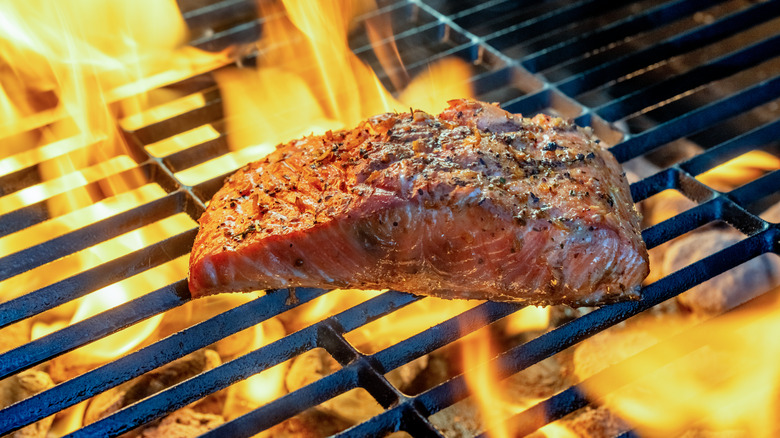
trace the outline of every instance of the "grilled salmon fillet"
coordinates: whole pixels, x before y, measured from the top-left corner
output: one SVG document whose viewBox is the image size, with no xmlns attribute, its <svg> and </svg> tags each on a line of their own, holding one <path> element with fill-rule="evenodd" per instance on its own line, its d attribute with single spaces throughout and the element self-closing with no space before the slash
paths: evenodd
<svg viewBox="0 0 780 438">
<path fill-rule="evenodd" d="M 189 285 L 193 298 L 220 292 L 296 287 L 391 289 L 438 297 L 516 301 L 539 305 L 559 304 L 592 305 L 637 297 L 639 286 L 648 273 L 648 255 L 640 234 L 639 222 L 621 166 L 590 132 L 558 118 L 540 115 L 530 119 L 509 113 L 492 104 L 463 99 L 450 101 L 450 107 L 436 117 L 422 112 L 381 114 L 362 122 L 356 128 L 295 140 L 280 146 L 270 155 L 235 172 L 215 195 L 202 217 L 190 260 Z"/>
</svg>

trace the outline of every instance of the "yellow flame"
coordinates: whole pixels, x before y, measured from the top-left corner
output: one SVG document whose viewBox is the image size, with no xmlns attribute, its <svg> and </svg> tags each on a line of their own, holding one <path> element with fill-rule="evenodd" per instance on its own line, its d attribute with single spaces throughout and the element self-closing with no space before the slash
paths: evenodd
<svg viewBox="0 0 780 438">
<path fill-rule="evenodd" d="M 609 379 L 587 381 L 585 388 L 592 396 L 604 399 L 607 406 L 635 427 L 645 436 L 676 436 L 691 428 L 712 431 L 740 431 L 749 436 L 762 437 L 775 436 L 780 424 L 776 415 L 780 390 L 780 375 L 775 367 L 780 357 L 780 344 L 776 335 L 780 332 L 780 304 L 775 297 L 765 298 L 760 302 L 707 322 L 706 330 L 687 330 L 667 341 L 651 355 L 645 355 L 642 361 L 633 361 L 630 366 L 616 366 L 611 370 Z M 674 334 L 666 320 L 659 320 L 651 328 L 653 335 L 661 340 Z M 626 380 L 633 383 L 617 389 L 609 382 Z"/>
<path fill-rule="evenodd" d="M 550 307 L 545 307 L 527 306 L 506 317 L 505 333 L 510 336 L 528 331 L 545 329 L 549 326 L 550 314 Z"/>
<path fill-rule="evenodd" d="M 696 179 L 718 190 L 727 191 L 744 184 L 761 176 L 767 172 L 780 169 L 780 158 L 761 150 L 752 150 L 738 157 L 728 161 L 712 169 L 697 176 Z"/>
<path fill-rule="evenodd" d="M 472 392 L 473 396 L 479 407 L 483 428 L 489 430 L 491 438 L 512 438 L 511 432 L 505 424 L 506 419 L 512 414 L 521 411 L 503 399 L 500 384 L 495 377 L 495 370 L 486 362 L 495 356 L 495 350 L 488 330 L 480 330 L 467 338 L 463 343 L 463 356 L 466 382 Z"/>
<path fill-rule="evenodd" d="M 357 13 L 367 11 L 376 7 L 373 1 L 316 1 L 286 0 L 281 5 L 270 2 L 260 3 L 265 17 L 283 17 L 266 21 L 263 37 L 258 44 L 260 52 L 257 68 L 225 69 L 217 72 L 216 78 L 223 95 L 229 144 L 233 152 L 176 174 L 188 184 L 195 184 L 257 159 L 271 151 L 278 144 L 306 135 L 355 126 L 360 120 L 384 112 L 409 109 L 409 105 L 432 113 L 445 108 L 447 99 L 473 96 L 469 81 L 470 69 L 463 60 L 448 59 L 430 67 L 410 84 L 399 100 L 384 88 L 375 73 L 352 53 L 347 42 L 347 33 L 351 18 Z M 380 38 L 387 36 L 389 30 L 380 23 L 368 27 L 383 65 L 395 66 L 399 64 L 396 48 Z"/>
<path fill-rule="evenodd" d="M 516 433 L 507 421 L 512 416 L 525 410 L 540 400 L 535 398 L 521 399 L 507 390 L 506 385 L 497 379 L 498 371 L 490 361 L 497 356 L 496 340 L 489 325 L 464 337 L 461 344 L 463 360 L 464 376 L 480 414 L 482 428 L 488 432 L 492 438 L 513 438 Z M 524 331 L 546 329 L 549 323 L 550 307 L 541 308 L 528 306 L 505 318 L 504 333 L 510 336 Z M 561 424 L 549 424 L 538 431 L 551 438 L 568 438 L 572 432 Z"/>
<path fill-rule="evenodd" d="M 244 398 L 251 402 L 255 406 L 265 404 L 273 400 L 286 393 L 285 383 L 285 376 L 289 367 L 289 362 L 284 362 L 259 373 L 247 379 L 239 384 L 239 390 Z M 254 340 L 252 344 L 252 349 L 256 349 L 276 341 L 286 335 L 283 327 L 281 323 L 278 319 L 271 319 L 255 326 L 254 331 Z"/>
<path fill-rule="evenodd" d="M 73 0 L 65 2 L 29 0 L 4 2 L 0 7 L 0 126 L 6 147 L 0 154 L 0 176 L 33 166 L 40 172 L 40 182 L 0 198 L 0 215 L 37 202 L 46 202 L 49 220 L 0 238 L 0 254 L 13 253 L 164 196 L 162 188 L 147 182 L 117 132 L 117 117 L 128 116 L 130 121 L 143 122 L 180 103 L 132 118 L 148 106 L 147 91 L 225 63 L 225 55 L 204 54 L 183 45 L 187 37 L 187 28 L 174 0 Z M 109 240 L 4 281 L 1 301 L 52 283 L 193 227 L 194 223 L 184 212 Z M 33 336 L 43 336 L 63 326 L 69 319 L 72 324 L 183 277 L 186 270 L 186 257 L 178 258 L 39 316 L 33 325 Z M 157 316 L 78 350 L 79 355 L 105 361 L 132 349 L 154 332 L 162 316 Z"/>
<path fill-rule="evenodd" d="M 484 302 L 475 300 L 449 300 L 427 297 L 406 306 L 346 334 L 345 337 L 349 342 L 367 353 L 373 353 L 410 337 L 476 306 Z"/>
<path fill-rule="evenodd" d="M 551 423 L 547 425 L 539 429 L 539 430 L 545 437 L 550 438 L 579 438 L 580 436 L 569 429 L 565 426 L 561 424 L 555 423 Z"/>
</svg>

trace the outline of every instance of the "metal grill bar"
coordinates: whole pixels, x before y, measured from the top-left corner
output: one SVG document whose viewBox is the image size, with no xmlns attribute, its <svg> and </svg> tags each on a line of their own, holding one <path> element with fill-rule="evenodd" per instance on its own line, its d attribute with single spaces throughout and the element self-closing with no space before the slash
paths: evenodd
<svg viewBox="0 0 780 438">
<path fill-rule="evenodd" d="M 704 339 L 708 339 L 710 331 L 719 321 L 723 320 L 724 315 L 718 315 L 687 329 L 683 332 L 664 339 L 631 357 L 595 374 L 587 379 L 548 399 L 533 406 L 519 414 L 512 417 L 507 421 L 511 428 L 519 436 L 524 436 L 562 417 L 571 412 L 597 400 L 588 400 L 582 388 L 587 386 L 594 387 L 604 387 L 614 390 L 632 383 L 631 379 L 620 373 L 615 373 L 615 369 L 629 369 L 645 363 L 649 359 L 660 354 L 671 345 L 685 345 L 688 350 L 681 353 L 690 352 L 691 346 L 680 341 L 686 338 L 696 337 Z M 745 308 L 749 302 L 736 307 Z"/>
<path fill-rule="evenodd" d="M 143 145 L 151 144 L 185 131 L 222 119 L 224 116 L 222 108 L 222 102 L 218 91 L 214 88 L 201 93 L 205 101 L 205 105 L 185 112 L 158 122 L 155 122 L 134 130 L 128 130 L 127 134 L 131 136 Z"/>
<path fill-rule="evenodd" d="M 105 240 L 112 238 L 132 230 L 167 217 L 175 213 L 183 195 L 179 193 L 175 193 L 130 210 L 93 223 L 78 230 L 18 252 L 0 259 L 0 281 L 4 280 L 27 271 L 33 268 L 81 250 Z"/>
<path fill-rule="evenodd" d="M 757 179 L 752 182 L 730 192 L 727 196 L 739 205 L 749 205 L 767 196 L 767 187 L 774 188 L 780 187 L 780 172 L 775 170 Z M 776 201 L 779 195 L 776 191 L 771 193 L 771 200 Z M 759 223 L 764 221 L 757 220 Z"/>
<path fill-rule="evenodd" d="M 218 156 L 228 152 L 227 134 L 221 134 L 219 137 L 202 143 L 198 145 L 171 155 L 165 158 L 162 162 L 168 167 L 174 169 L 184 169 L 203 162 L 204 158 Z"/>
<path fill-rule="evenodd" d="M 48 211 L 45 202 L 38 202 L 0 216 L 0 237 L 19 231 L 33 224 L 44 221 L 48 218 Z"/>
<path fill-rule="evenodd" d="M 353 378 L 354 369 L 344 370 L 351 366 L 363 371 L 376 379 L 381 379 L 384 374 L 424 354 L 428 353 L 517 310 L 522 306 L 507 303 L 487 302 L 464 313 L 439 324 L 421 333 L 370 356 L 362 356 L 356 361 L 343 363 L 345 368 L 238 418 L 208 433 L 203 437 L 218 436 L 252 436 L 256 430 L 270 427 L 279 421 L 275 416 L 283 414 L 286 419 L 324 401 L 331 397 L 321 398 L 334 384 L 332 380 L 338 381 Z M 365 429 L 354 431 L 352 436 L 369 436 L 388 431 L 385 429 L 377 429 L 378 425 L 394 421 L 402 417 L 411 399 L 398 393 L 395 408 L 401 411 L 391 414 L 386 412 L 392 419 L 381 420 L 376 424 L 367 425 Z M 369 390 L 377 399 L 383 393 L 364 383 L 361 386 Z M 350 380 L 342 382 L 346 386 L 342 392 L 356 387 L 356 382 Z M 341 327 L 338 332 L 347 332 L 361 325 Z M 338 324 L 340 316 L 336 316 L 333 323 Z"/>
<path fill-rule="evenodd" d="M 189 299 L 186 283 L 180 281 L 173 285 L 168 286 L 103 312 L 95 316 L 73 324 L 65 328 L 43 337 L 0 355 L 0 378 L 4 378 L 12 374 L 35 365 L 86 344 L 102 338 L 163 311 L 179 306 Z"/>
<path fill-rule="evenodd" d="M 613 154 L 621 163 L 646 153 L 659 146 L 689 134 L 694 133 L 705 127 L 734 116 L 777 98 L 780 94 L 780 76 L 776 76 L 735 94 L 687 113 L 677 118 L 661 124 L 656 127 L 634 136 L 628 136 L 626 140 L 610 149 Z"/>
<path fill-rule="evenodd" d="M 725 0 L 714 1 L 708 0 L 678 0 L 658 6 L 603 27 L 597 30 L 558 44 L 550 48 L 529 56 L 522 60 L 521 64 L 531 72 L 538 72 L 577 57 L 601 46 L 607 45 L 615 41 L 619 41 L 628 36 L 664 25 L 702 9 L 720 3 Z"/>
<path fill-rule="evenodd" d="M 85 437 L 124 433 L 165 413 L 175 410 L 201 398 L 205 394 L 213 393 L 249 376 L 278 364 L 316 346 L 328 347 L 318 344 L 322 326 L 326 324 L 336 324 L 343 331 L 349 331 L 420 298 L 397 292 L 388 292 L 349 309 L 331 318 L 332 322 L 324 321 L 307 327 L 284 338 L 160 392 L 150 397 L 123 409 L 68 436 L 71 437 Z M 334 381 L 335 377 L 324 378 L 306 387 L 306 393 L 318 393 L 316 397 L 327 399 L 334 394 L 338 394 L 355 386 L 356 366 L 348 366 L 330 376 L 336 375 L 347 381 Z M 326 384 L 334 385 L 321 388 L 325 392 L 315 391 L 319 386 Z M 281 404 L 284 397 L 274 402 Z"/>
<path fill-rule="evenodd" d="M 487 36 L 488 39 L 493 39 L 508 34 L 509 36 L 522 34 L 529 35 L 544 35 L 548 30 L 565 26 L 577 20 L 584 15 L 589 14 L 596 14 L 614 7 L 614 3 L 602 0 L 585 0 L 568 4 L 564 2 L 560 7 L 544 14 L 532 16 L 525 20 L 493 33 Z M 477 21 L 485 16 L 481 14 L 474 14 L 473 21 Z M 465 20 L 456 18 L 456 22 L 463 24 L 469 23 L 461 23 Z M 465 15 L 470 11 L 466 11 L 461 15 Z M 501 48 L 499 43 L 496 47 Z"/>
<path fill-rule="evenodd" d="M 707 154 L 698 155 L 680 164 L 679 168 L 692 175 L 698 175 L 714 167 L 738 156 L 748 151 L 769 143 L 780 136 L 780 120 L 765 124 L 750 131 L 740 135 L 710 149 Z"/>
<path fill-rule="evenodd" d="M 44 221 L 50 218 L 48 207 L 45 200 L 36 202 L 19 209 L 0 215 L 0 237 L 22 230 L 28 227 Z M 98 187 L 109 182 L 111 178 L 122 178 L 130 175 L 134 171 L 139 170 L 146 173 L 150 170 L 148 166 L 143 166 L 139 168 L 121 172 L 117 174 L 107 175 L 103 178 L 89 183 L 84 187 Z M 54 197 L 63 195 L 61 193 L 56 193 Z"/>
<path fill-rule="evenodd" d="M 515 373 L 594 334 L 675 296 L 679 293 L 764 253 L 771 251 L 774 244 L 770 241 L 778 236 L 777 229 L 771 229 L 754 236 L 691 265 L 644 288 L 641 300 L 634 302 L 626 302 L 600 308 L 539 337 L 504 353 L 493 361 L 500 371 L 499 379 Z M 534 420 L 536 412 L 526 411 L 515 417 L 521 425 Z M 440 400 L 429 400 L 421 400 L 429 409 L 438 409 Z M 566 394 L 572 399 L 574 404 L 578 404 L 576 397 Z M 558 418 L 548 418 L 545 423 L 554 420 Z M 465 388 L 465 383 L 458 387 Z"/>
<path fill-rule="evenodd" d="M 177 0 L 184 19 L 193 35 L 191 45 L 207 51 L 219 51 L 238 44 L 250 44 L 259 38 L 263 20 L 258 18 L 257 4 L 253 1 L 243 0 L 222 0 L 215 2 L 196 0 Z"/>
<path fill-rule="evenodd" d="M 594 112 L 606 120 L 613 122 L 632 113 L 684 92 L 695 89 L 710 82 L 718 80 L 741 71 L 745 70 L 780 54 L 780 36 L 776 35 L 713 60 L 680 75 L 617 98 L 611 102 L 595 109 Z"/>
</svg>

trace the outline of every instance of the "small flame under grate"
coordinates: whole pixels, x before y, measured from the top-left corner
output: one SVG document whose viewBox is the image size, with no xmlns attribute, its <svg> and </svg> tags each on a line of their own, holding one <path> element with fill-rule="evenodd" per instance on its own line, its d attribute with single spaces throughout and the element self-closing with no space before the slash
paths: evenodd
<svg viewBox="0 0 780 438">
<path fill-rule="evenodd" d="M 631 174 L 633 199 L 644 207 L 674 191 L 688 206 L 660 218 L 648 217 L 643 236 L 649 249 L 665 247 L 695 231 L 726 227 L 740 237 L 716 252 L 667 272 L 656 266 L 639 300 L 571 313 L 553 328 L 501 349 L 485 364 L 498 380 L 515 375 L 639 314 L 657 311 L 684 292 L 765 254 L 777 254 L 780 235 L 776 217 L 763 212 L 780 202 L 780 73 L 780 1 L 637 0 L 617 7 L 603 0 L 563 2 L 396 0 L 357 14 L 349 36 L 350 50 L 372 69 L 382 86 L 397 96 L 437 61 L 453 57 L 465 60 L 472 68 L 468 81 L 477 99 L 499 102 L 504 109 L 529 116 L 541 112 L 574 119 L 579 125 L 590 126 Z M 59 157 L 84 152 L 93 156 L 96 140 L 64 135 L 53 147 L 37 138 L 58 126 L 58 115 L 49 108 L 34 114 L 5 141 L 43 145 L 0 156 L 0 337 L 34 320 L 38 333 L 0 352 L 0 381 L 59 359 L 60 383 L 0 409 L 0 436 L 75 407 L 93 397 L 183 357 L 257 327 L 281 317 L 310 308 L 337 292 L 315 289 L 280 290 L 246 296 L 210 313 L 194 315 L 186 281 L 186 262 L 203 208 L 227 176 L 255 156 L 229 143 L 239 130 L 226 115 L 223 74 L 236 65 L 252 67 L 273 55 L 273 46 L 250 52 L 261 30 L 269 32 L 284 15 L 267 14 L 252 1 L 234 0 L 207 2 L 180 2 L 183 18 L 192 31 L 192 45 L 219 54 L 175 79 L 158 78 L 142 111 L 123 111 L 118 132 L 129 149 L 99 157 L 50 180 L 42 178 Z M 467 376 L 461 373 L 408 395 L 394 384 L 387 374 L 522 311 L 524 306 L 496 302 L 473 303 L 410 335 L 369 351 L 356 347 L 353 333 L 427 299 L 393 291 L 367 295 L 278 337 L 229 355 L 229 361 L 207 368 L 65 434 L 80 437 L 121 435 L 316 349 L 323 349 L 334 361 L 334 371 L 285 394 L 275 396 L 207 432 L 203 436 L 254 436 L 352 389 L 364 389 L 379 406 L 379 413 L 339 431 L 338 436 L 383 436 L 400 430 L 414 436 L 453 436 L 431 418 L 470 396 Z M 632 367 L 675 341 L 675 335 L 550 396 L 542 397 L 503 420 L 515 436 L 525 436 L 597 401 L 588 389 L 593 382 L 609 380 L 613 369 Z M 712 176 L 712 169 L 749 154 L 761 163 L 750 177 Z M 95 293 L 108 301 L 58 326 L 54 314 Z M 145 340 L 167 312 L 188 312 L 189 323 L 155 340 Z M 103 349 L 128 327 L 139 339 L 115 357 L 105 356 Z M 728 314 L 694 324 L 685 330 L 702 338 Z M 366 29 L 383 22 L 393 23 L 393 33 L 372 42 Z M 83 369 L 68 369 L 70 355 L 88 355 L 94 363 Z M 398 48 L 396 64 L 378 55 L 382 46 Z M 71 210 L 56 207 L 62 199 L 75 203 Z M 630 381 L 626 376 L 611 383 L 615 388 Z"/>
</svg>

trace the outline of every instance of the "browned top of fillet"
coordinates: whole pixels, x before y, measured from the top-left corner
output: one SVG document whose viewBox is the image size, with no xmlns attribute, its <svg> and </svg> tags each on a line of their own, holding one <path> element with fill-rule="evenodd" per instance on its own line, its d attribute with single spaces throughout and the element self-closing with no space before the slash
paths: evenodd
<svg viewBox="0 0 780 438">
<path fill-rule="evenodd" d="M 360 123 L 356 128 L 302 138 L 277 147 L 268 157 L 245 166 L 227 180 L 199 221 L 201 226 L 190 259 L 190 289 L 194 297 L 220 292 L 299 286 L 326 287 L 392 288 L 413 293 L 455 298 L 472 298 L 520 301 L 537 304 L 594 304 L 634 297 L 647 272 L 647 252 L 640 236 L 639 221 L 621 167 L 590 132 L 564 120 L 543 115 L 530 119 L 508 113 L 493 105 L 471 100 L 456 100 L 438 117 L 421 112 L 381 114 Z"/>
</svg>

